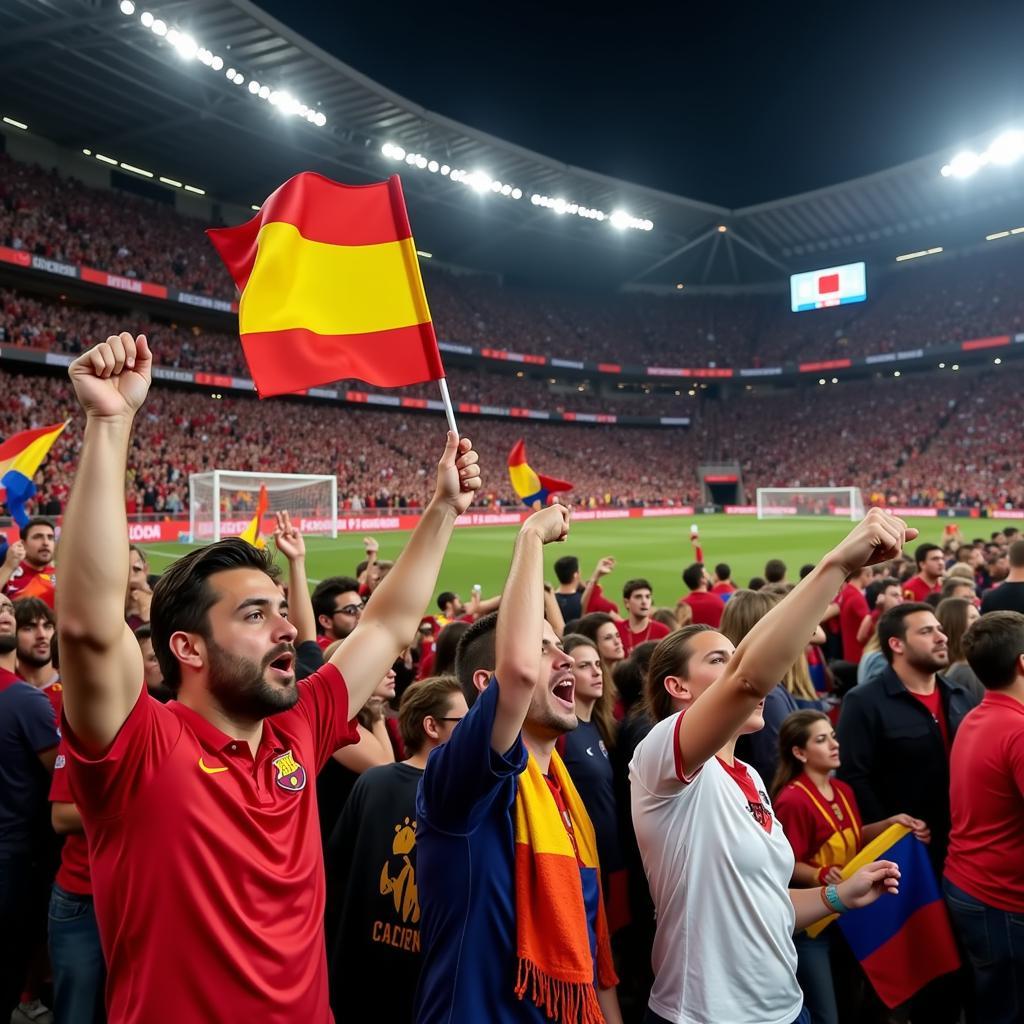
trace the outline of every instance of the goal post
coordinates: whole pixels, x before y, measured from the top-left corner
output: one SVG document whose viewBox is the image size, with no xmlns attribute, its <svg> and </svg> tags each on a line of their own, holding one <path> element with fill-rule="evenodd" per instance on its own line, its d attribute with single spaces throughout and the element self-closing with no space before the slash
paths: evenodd
<svg viewBox="0 0 1024 1024">
<path fill-rule="evenodd" d="M 294 523 L 303 534 L 337 537 L 337 478 L 332 475 L 261 473 L 216 470 L 189 475 L 189 529 L 192 543 L 206 543 L 241 534 L 256 513 L 261 485 L 266 487 L 268 500 L 267 518 L 277 511 L 288 511 Z"/>
<path fill-rule="evenodd" d="M 823 516 L 857 521 L 865 515 L 863 499 L 860 488 L 850 487 L 757 488 L 756 497 L 757 519 L 802 516 Z"/>
</svg>

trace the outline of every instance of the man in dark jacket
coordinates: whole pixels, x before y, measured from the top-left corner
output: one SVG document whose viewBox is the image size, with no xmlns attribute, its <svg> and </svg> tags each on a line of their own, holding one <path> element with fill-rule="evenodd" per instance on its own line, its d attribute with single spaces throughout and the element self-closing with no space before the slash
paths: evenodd
<svg viewBox="0 0 1024 1024">
<path fill-rule="evenodd" d="M 838 728 L 842 765 L 838 776 L 853 786 L 864 822 L 877 821 L 897 813 L 906 813 L 925 820 L 931 829 L 930 855 L 940 878 L 950 829 L 949 782 L 949 751 L 959 723 L 978 700 L 969 691 L 937 674 L 948 665 L 947 639 L 930 605 L 922 603 L 904 603 L 889 610 L 878 621 L 880 647 L 889 667 L 880 676 L 849 691 L 845 698 Z"/>
<path fill-rule="evenodd" d="M 877 624 L 880 647 L 888 665 L 881 675 L 850 690 L 845 696 L 838 727 L 842 764 L 838 775 L 853 787 L 864 822 L 876 821 L 903 812 L 924 820 L 932 830 L 929 854 L 939 880 L 950 834 L 949 753 L 954 736 L 965 715 L 979 702 L 976 695 L 937 674 L 949 664 L 947 641 L 930 604 L 906 603 L 887 610 Z M 911 1019 L 947 1024 L 960 1020 L 961 980 L 957 974 L 939 977 L 919 991 L 909 1003 Z"/>
</svg>

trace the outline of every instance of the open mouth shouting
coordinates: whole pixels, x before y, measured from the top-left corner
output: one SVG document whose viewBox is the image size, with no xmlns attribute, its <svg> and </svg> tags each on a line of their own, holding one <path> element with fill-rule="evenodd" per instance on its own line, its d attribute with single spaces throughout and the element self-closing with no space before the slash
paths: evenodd
<svg viewBox="0 0 1024 1024">
<path fill-rule="evenodd" d="M 269 668 L 273 676 L 282 681 L 286 681 L 290 682 L 294 676 L 294 669 L 295 657 L 294 650 L 290 647 L 278 653 L 269 663 Z"/>
<path fill-rule="evenodd" d="M 559 678 L 554 684 L 552 688 L 552 692 L 556 700 L 568 711 L 575 713 L 575 678 L 571 671 Z"/>
</svg>

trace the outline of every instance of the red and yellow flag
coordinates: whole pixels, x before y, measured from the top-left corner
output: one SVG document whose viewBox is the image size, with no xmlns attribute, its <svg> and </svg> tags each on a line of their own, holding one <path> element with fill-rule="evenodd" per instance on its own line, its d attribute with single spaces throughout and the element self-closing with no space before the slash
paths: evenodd
<svg viewBox="0 0 1024 1024">
<path fill-rule="evenodd" d="M 306 171 L 286 181 L 267 199 L 254 219 L 235 227 L 206 231 L 240 290 L 239 329 L 246 358 L 260 396 L 286 394 L 352 377 L 381 387 L 396 387 L 442 378 L 444 374 L 398 176 L 367 186 L 345 185 Z"/>
<path fill-rule="evenodd" d="M 266 548 L 266 543 L 261 534 L 262 521 L 269 507 L 268 492 L 265 484 L 261 484 L 260 487 L 256 512 L 254 517 L 240 535 L 241 539 L 259 549 Z"/>
</svg>

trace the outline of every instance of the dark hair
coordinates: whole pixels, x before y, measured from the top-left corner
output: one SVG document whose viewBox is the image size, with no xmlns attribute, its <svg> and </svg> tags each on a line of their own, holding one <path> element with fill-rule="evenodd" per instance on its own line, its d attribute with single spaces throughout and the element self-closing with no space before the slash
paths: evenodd
<svg viewBox="0 0 1024 1024">
<path fill-rule="evenodd" d="M 42 619 L 51 624 L 55 624 L 56 620 L 54 611 L 43 601 L 39 597 L 30 596 L 15 599 L 13 603 L 17 630 L 32 625 L 38 620 Z"/>
<path fill-rule="evenodd" d="M 967 660 L 962 645 L 963 638 L 968 628 L 968 611 L 974 605 L 971 600 L 958 597 L 945 597 L 936 608 L 935 613 L 943 632 L 947 636 L 949 665 Z"/>
<path fill-rule="evenodd" d="M 360 586 L 356 578 L 345 576 L 333 576 L 322 580 L 315 588 L 311 597 L 318 634 L 323 634 L 325 631 L 319 620 L 321 615 L 331 618 L 335 610 L 335 600 L 341 594 L 347 592 L 354 592 L 358 594 Z"/>
<path fill-rule="evenodd" d="M 20 529 L 20 538 L 24 543 L 32 529 L 39 526 L 48 527 L 51 531 L 55 531 L 55 525 L 53 520 L 44 516 L 33 516 Z"/>
<path fill-rule="evenodd" d="M 360 576 L 369 566 L 369 561 L 364 559 L 357 564 L 355 571 L 356 576 Z"/>
<path fill-rule="evenodd" d="M 614 711 L 618 696 L 613 677 L 601 660 L 594 641 L 582 634 L 565 634 L 562 638 L 563 649 L 568 655 L 583 645 L 589 647 L 597 653 L 604 683 L 602 695 L 593 706 L 592 719 L 605 745 L 609 750 L 614 747 L 617 724 Z"/>
<path fill-rule="evenodd" d="M 642 589 L 653 590 L 649 581 L 644 578 L 636 578 L 627 581 L 623 587 L 623 599 L 626 600 L 636 591 Z"/>
<path fill-rule="evenodd" d="M 1009 563 L 1012 568 L 1024 568 L 1024 540 L 1018 540 L 1011 543 L 1008 550 Z"/>
<path fill-rule="evenodd" d="M 556 560 L 553 567 L 556 577 L 561 585 L 569 584 L 572 581 L 573 577 L 579 570 L 579 560 L 576 556 L 566 555 Z"/>
<path fill-rule="evenodd" d="M 802 581 L 815 567 L 815 563 L 808 563 L 801 566 L 799 573 L 799 577 Z"/>
<path fill-rule="evenodd" d="M 265 573 L 276 585 L 281 574 L 268 549 L 259 549 L 239 538 L 229 538 L 190 552 L 172 564 L 154 585 L 150 621 L 154 652 L 160 666 L 165 685 L 175 693 L 181 685 L 180 665 L 171 650 L 169 641 L 173 634 L 180 631 L 196 633 L 209 641 L 210 631 L 208 612 L 218 599 L 218 593 L 208 584 L 208 577 L 220 572 L 238 569 L 252 569 Z"/>
<path fill-rule="evenodd" d="M 926 595 L 923 603 L 927 604 L 932 610 L 936 609 L 942 598 L 941 592 L 933 592 Z"/>
<path fill-rule="evenodd" d="M 975 586 L 971 579 L 966 577 L 965 576 L 948 576 L 943 583 L 940 594 L 941 599 L 950 598 L 954 596 L 954 591 L 962 587 L 966 587 L 970 588 L 973 594 L 975 590 Z"/>
<path fill-rule="evenodd" d="M 746 589 L 756 592 L 762 589 L 767 584 L 763 577 L 754 576 L 749 581 Z"/>
<path fill-rule="evenodd" d="M 719 581 L 727 581 L 731 576 L 731 567 L 726 563 L 722 562 L 715 565 L 714 570 L 714 574 Z"/>
<path fill-rule="evenodd" d="M 499 613 L 495 612 L 478 619 L 470 625 L 458 642 L 455 659 L 455 674 L 458 679 L 468 706 L 472 707 L 479 695 L 473 681 L 474 674 L 481 669 L 490 673 L 494 671 L 496 660 L 496 627 Z"/>
<path fill-rule="evenodd" d="M 695 562 L 682 571 L 682 578 L 687 587 L 692 591 L 696 591 L 700 586 L 703 581 L 705 576 L 703 563 Z"/>
<path fill-rule="evenodd" d="M 439 675 L 424 679 L 409 686 L 402 696 L 398 714 L 398 727 L 404 747 L 408 754 L 416 754 L 423 748 L 426 738 L 423 728 L 423 719 L 429 716 L 437 719 L 445 717 L 452 695 L 461 692 L 460 682 L 453 675 Z"/>
<path fill-rule="evenodd" d="M 134 635 L 136 639 L 140 644 L 147 640 L 152 641 L 152 629 L 150 623 L 143 623 L 134 630 Z"/>
<path fill-rule="evenodd" d="M 585 636 L 596 646 L 598 629 L 610 623 L 614 624 L 615 620 L 606 612 L 592 612 L 575 621 L 572 632 Z"/>
<path fill-rule="evenodd" d="M 934 608 L 929 604 L 922 602 L 908 602 L 896 606 L 885 612 L 879 619 L 877 626 L 877 631 L 880 649 L 887 663 L 891 665 L 893 661 L 893 652 L 888 641 L 894 638 L 902 641 L 906 639 L 907 631 L 906 619 L 911 615 L 922 612 L 934 613 Z"/>
<path fill-rule="evenodd" d="M 444 591 L 439 594 L 436 601 L 438 609 L 443 612 L 446 606 L 447 605 L 455 600 L 457 596 L 454 592 L 448 591 Z"/>
<path fill-rule="evenodd" d="M 968 663 L 986 689 L 1003 689 L 1011 685 L 1016 679 L 1019 659 L 1024 652 L 1024 615 L 1015 611 L 995 611 L 987 613 L 972 625 L 963 638 L 963 646 Z"/>
<path fill-rule="evenodd" d="M 915 549 L 914 554 L 914 561 L 919 570 L 921 565 L 932 551 L 942 551 L 941 547 L 933 543 L 926 542 L 918 545 Z"/>
<path fill-rule="evenodd" d="M 455 665 L 457 648 L 463 634 L 470 628 L 470 624 L 463 621 L 452 621 L 443 627 L 437 636 L 435 643 L 435 653 L 433 671 L 435 675 L 453 675 L 455 671 Z"/>
<path fill-rule="evenodd" d="M 803 748 L 807 746 L 814 723 L 821 720 L 828 722 L 831 729 L 831 720 L 823 711 L 811 709 L 792 712 L 780 724 L 778 736 L 778 766 L 771 784 L 770 794 L 772 799 L 776 799 L 783 788 L 799 776 L 805 769 L 805 765 L 793 755 L 792 750 L 794 746 Z"/>
<path fill-rule="evenodd" d="M 1008 540 L 1012 537 L 1016 537 L 1020 532 L 1019 528 L 1011 526 L 1007 526 L 1002 531 L 1005 538 Z"/>
<path fill-rule="evenodd" d="M 901 583 L 896 577 L 885 577 L 884 578 L 876 579 L 869 583 L 865 589 L 865 596 L 869 609 L 873 610 L 879 599 L 889 587 L 894 586 L 901 589 Z"/>
<path fill-rule="evenodd" d="M 764 573 L 765 578 L 768 583 L 782 582 L 786 574 L 786 565 L 781 559 L 771 559 L 766 562 Z"/>
<path fill-rule="evenodd" d="M 678 630 L 659 641 L 651 659 L 646 676 L 641 712 L 654 722 L 660 722 L 674 712 L 672 699 L 664 685 L 666 677 L 674 675 L 687 679 L 689 661 L 692 654 L 690 643 L 693 637 L 701 633 L 715 631 L 707 624 L 692 624 Z"/>
</svg>

